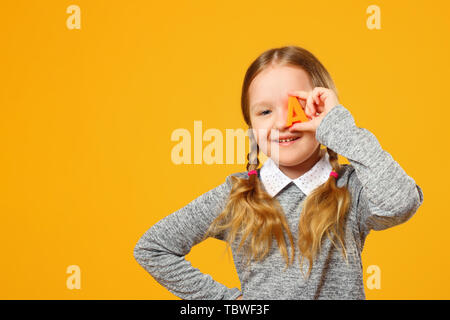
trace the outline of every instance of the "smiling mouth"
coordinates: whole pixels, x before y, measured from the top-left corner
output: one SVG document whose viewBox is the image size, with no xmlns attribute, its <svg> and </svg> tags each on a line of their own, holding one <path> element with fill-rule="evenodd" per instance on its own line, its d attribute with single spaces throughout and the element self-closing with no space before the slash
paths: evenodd
<svg viewBox="0 0 450 320">
<path fill-rule="evenodd" d="M 283 139 L 277 140 L 273 140 L 273 142 L 279 143 L 281 145 L 288 145 L 294 142 L 295 141 L 300 139 L 300 137 L 294 137 L 296 138 Z"/>
</svg>

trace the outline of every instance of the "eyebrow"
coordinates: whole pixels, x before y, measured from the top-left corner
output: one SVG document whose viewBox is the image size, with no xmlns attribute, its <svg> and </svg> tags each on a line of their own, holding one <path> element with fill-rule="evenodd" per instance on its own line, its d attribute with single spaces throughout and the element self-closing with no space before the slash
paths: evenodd
<svg viewBox="0 0 450 320">
<path fill-rule="evenodd" d="M 255 109 L 255 108 L 260 106 L 263 105 L 271 105 L 271 102 L 269 101 L 262 101 L 258 102 L 254 104 L 250 107 L 251 110 Z"/>
</svg>

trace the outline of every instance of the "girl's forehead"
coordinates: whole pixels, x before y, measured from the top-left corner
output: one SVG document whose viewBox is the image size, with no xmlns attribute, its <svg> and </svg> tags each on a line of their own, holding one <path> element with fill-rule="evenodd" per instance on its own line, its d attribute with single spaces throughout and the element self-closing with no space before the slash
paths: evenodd
<svg viewBox="0 0 450 320">
<path fill-rule="evenodd" d="M 249 94 L 250 106 L 260 102 L 274 102 L 287 100 L 287 93 L 290 91 L 305 90 L 310 90 L 310 80 L 308 74 L 301 68 L 287 66 L 268 67 L 257 75 L 253 80 L 249 88 Z"/>
</svg>

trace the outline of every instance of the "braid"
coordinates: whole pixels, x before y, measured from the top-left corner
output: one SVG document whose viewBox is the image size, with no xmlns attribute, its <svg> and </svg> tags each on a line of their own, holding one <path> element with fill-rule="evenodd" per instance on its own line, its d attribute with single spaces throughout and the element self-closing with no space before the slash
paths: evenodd
<svg viewBox="0 0 450 320">
<path fill-rule="evenodd" d="M 247 164 L 247 171 L 253 170 L 257 169 L 260 163 L 258 156 L 259 154 L 259 145 L 257 144 L 252 132 L 250 130 L 249 138 L 250 136 L 250 150 L 247 156 L 248 163 Z"/>
<path fill-rule="evenodd" d="M 332 167 L 332 170 L 339 174 L 338 175 L 339 177 L 340 173 L 341 166 L 338 161 L 338 154 L 334 151 L 327 147 L 326 149 L 329 156 L 329 161 Z M 338 187 L 337 186 L 337 179 L 333 178 L 335 177 L 329 176 L 334 180 L 334 184 L 331 185 Z"/>
</svg>

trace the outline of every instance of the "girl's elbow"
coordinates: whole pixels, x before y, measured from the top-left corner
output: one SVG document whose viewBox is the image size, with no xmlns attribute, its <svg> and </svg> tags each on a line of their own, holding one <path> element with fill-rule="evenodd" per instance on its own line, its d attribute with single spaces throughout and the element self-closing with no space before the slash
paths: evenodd
<svg viewBox="0 0 450 320">
<path fill-rule="evenodd" d="M 150 261 L 153 261 L 155 257 L 156 252 L 155 247 L 156 244 L 149 238 L 144 235 L 138 241 L 134 247 L 133 252 L 133 256 L 136 261 L 143 267 L 147 269 L 150 265 Z"/>
<path fill-rule="evenodd" d="M 377 231 L 386 229 L 405 223 L 413 217 L 423 202 L 423 194 L 421 189 L 419 186 L 415 185 L 414 189 L 406 195 L 399 201 L 392 202 L 389 206 L 384 207 L 375 205 L 372 203 L 369 204 L 369 209 L 370 213 L 368 216 L 366 223 L 370 228 Z"/>
<path fill-rule="evenodd" d="M 414 183 L 414 185 L 407 194 L 404 194 L 403 199 L 397 201 L 397 205 L 393 204 L 391 207 L 396 208 L 392 210 L 392 215 L 397 217 L 397 218 L 401 223 L 405 222 L 411 218 L 417 211 L 423 202 L 423 193 L 420 187 Z"/>
<path fill-rule="evenodd" d="M 404 221 L 401 222 L 405 222 L 408 220 L 417 212 L 418 208 L 422 205 L 423 201 L 423 193 L 421 188 L 417 185 L 414 186 L 414 191 L 412 191 L 410 196 L 408 197 L 408 201 L 406 201 L 407 204 L 403 210 L 401 214 L 402 217 L 403 215 Z"/>
<path fill-rule="evenodd" d="M 421 187 L 416 184 L 416 191 L 414 199 L 414 204 L 416 208 L 416 210 L 422 205 L 424 198 L 423 193 L 423 189 L 422 191 Z"/>
<path fill-rule="evenodd" d="M 133 256 L 136 261 L 140 264 L 141 264 L 143 253 L 142 255 L 142 250 L 143 250 L 140 246 L 139 241 L 135 246 L 133 250 Z"/>
</svg>

